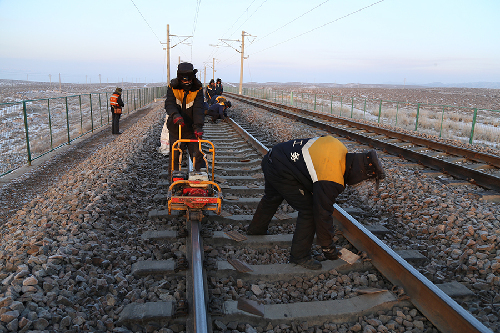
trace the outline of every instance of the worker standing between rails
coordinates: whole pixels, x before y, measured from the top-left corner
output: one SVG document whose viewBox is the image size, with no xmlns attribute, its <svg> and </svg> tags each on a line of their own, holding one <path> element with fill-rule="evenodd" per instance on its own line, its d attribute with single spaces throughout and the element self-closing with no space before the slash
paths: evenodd
<svg viewBox="0 0 500 333">
<path fill-rule="evenodd" d="M 215 95 L 219 95 L 219 96 L 223 94 L 223 87 L 222 82 L 220 78 L 217 78 L 215 86 Z"/>
<path fill-rule="evenodd" d="M 124 107 L 124 104 L 121 97 L 122 93 L 122 88 L 117 87 L 112 95 L 111 94 L 110 101 L 112 116 L 112 134 L 122 134 L 119 130 L 119 120 L 121 116 L 122 112 L 122 108 Z"/>
<path fill-rule="evenodd" d="M 336 260 L 339 256 L 339 252 L 334 243 L 333 206 L 337 197 L 344 189 L 346 185 L 354 185 L 368 179 L 376 179 L 378 189 L 378 181 L 386 176 L 374 149 L 363 153 L 348 153 L 346 147 L 337 139 L 328 135 L 320 137 L 292 140 L 275 145 L 264 157 L 261 164 L 265 179 L 264 195 L 259 204 L 247 231 L 248 235 L 265 235 L 272 218 L 276 212 L 283 199 L 298 212 L 291 248 L 290 262 L 314 270 L 322 269 L 322 265 L 319 261 L 312 258 L 311 249 L 315 234 L 317 238 L 317 243 L 321 246 L 324 257 L 329 260 Z"/>
<path fill-rule="evenodd" d="M 215 82 L 212 78 L 211 80 L 207 86 L 206 89 L 205 94 L 206 100 L 211 106 L 211 103 L 210 103 L 213 96 L 215 96 Z"/>
<path fill-rule="evenodd" d="M 209 102 L 209 105 L 214 105 L 212 104 L 216 103 L 216 99 L 223 94 L 223 88 L 220 77 L 218 78 L 216 82 L 214 93 L 211 98 Z"/>
<path fill-rule="evenodd" d="M 203 134 L 204 115 L 204 108 L 203 104 L 204 100 L 203 95 L 202 84 L 195 76 L 197 69 L 194 69 L 192 64 L 187 62 L 178 64 L 177 77 L 171 80 L 167 90 L 167 96 L 165 102 L 165 108 L 168 116 L 167 125 L 169 133 L 169 139 L 171 147 L 179 138 L 179 126 L 181 126 L 181 139 L 201 139 Z M 205 164 L 197 143 L 188 143 L 188 150 L 191 157 L 195 157 L 196 161 L 194 167 L 198 172 Z M 177 162 L 179 152 L 171 153 L 170 158 Z M 175 170 L 178 170 L 178 164 L 174 163 Z"/>
<path fill-rule="evenodd" d="M 214 122 L 215 124 L 217 119 L 221 119 L 224 121 L 228 120 L 227 119 L 227 109 L 231 106 L 231 102 L 226 100 L 226 98 L 222 96 L 219 96 L 216 100 L 214 104 L 213 104 L 208 108 L 207 115 L 211 116 L 213 124 Z"/>
</svg>

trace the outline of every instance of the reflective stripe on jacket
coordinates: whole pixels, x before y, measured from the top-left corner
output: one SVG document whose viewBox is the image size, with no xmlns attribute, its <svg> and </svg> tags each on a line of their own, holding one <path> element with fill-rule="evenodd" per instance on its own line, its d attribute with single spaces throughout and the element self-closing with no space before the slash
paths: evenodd
<svg viewBox="0 0 500 333">
<path fill-rule="evenodd" d="M 110 102 L 111 106 L 115 107 L 118 106 L 119 106 L 118 101 L 119 95 L 117 94 L 112 94 L 110 98 Z"/>
<path fill-rule="evenodd" d="M 176 98 L 176 102 L 182 109 L 183 99 L 184 101 L 185 92 L 183 89 L 172 89 L 175 97 Z M 193 106 L 194 101 L 200 89 L 199 89 L 195 91 L 188 91 L 187 97 L 186 100 L 186 109 L 187 109 Z"/>
</svg>

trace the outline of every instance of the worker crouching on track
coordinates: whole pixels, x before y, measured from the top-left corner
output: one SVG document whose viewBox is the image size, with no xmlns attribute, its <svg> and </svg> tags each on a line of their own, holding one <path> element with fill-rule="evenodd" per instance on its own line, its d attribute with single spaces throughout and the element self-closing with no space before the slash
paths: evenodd
<svg viewBox="0 0 500 333">
<path fill-rule="evenodd" d="M 339 252 L 334 244 L 333 207 L 337 197 L 344 189 L 346 185 L 353 185 L 368 179 L 376 179 L 378 187 L 378 181 L 386 176 L 374 149 L 363 153 L 348 153 L 346 147 L 337 139 L 330 136 L 292 140 L 275 145 L 264 157 L 261 164 L 265 179 L 265 186 L 264 195 L 259 204 L 247 231 L 248 235 L 265 235 L 272 218 L 276 212 L 283 199 L 298 212 L 297 220 L 291 248 L 290 262 L 300 265 L 308 269 L 322 269 L 322 264 L 312 258 L 311 249 L 315 234 L 326 259 L 335 261 L 339 256 Z"/>
<path fill-rule="evenodd" d="M 165 108 L 168 115 L 167 126 L 169 133 L 169 140 L 171 145 L 179 139 L 179 125 L 182 129 L 181 131 L 182 139 L 201 139 L 203 134 L 204 114 L 204 108 L 203 104 L 204 100 L 203 93 L 202 84 L 195 76 L 197 69 L 194 69 L 192 63 L 179 63 L 177 71 L 177 77 L 171 81 L 167 91 L 167 97 L 165 103 Z M 189 143 L 188 148 L 190 156 L 196 159 L 194 167 L 197 172 L 204 166 L 203 154 L 199 151 L 197 143 Z M 170 153 L 170 158 L 174 158 L 174 166 L 177 171 L 178 167 L 178 153 L 176 150 L 175 154 Z"/>
<path fill-rule="evenodd" d="M 214 123 L 215 123 L 217 119 L 221 119 L 226 122 L 227 116 L 227 109 L 231 106 L 231 102 L 226 100 L 226 98 L 222 96 L 218 96 L 214 104 L 213 104 L 209 107 L 207 111 L 207 115 L 211 116 L 213 124 Z"/>
</svg>

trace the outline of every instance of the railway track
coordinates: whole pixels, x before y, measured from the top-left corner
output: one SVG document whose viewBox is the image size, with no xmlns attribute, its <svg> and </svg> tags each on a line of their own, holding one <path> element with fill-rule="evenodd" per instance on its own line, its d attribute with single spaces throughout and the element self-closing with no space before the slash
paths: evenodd
<svg viewBox="0 0 500 333">
<path fill-rule="evenodd" d="M 232 94 L 228 94 L 234 99 L 310 125 L 336 135 L 341 136 L 372 147 L 395 156 L 398 156 L 426 167 L 425 173 L 438 175 L 444 184 L 460 185 L 467 184 L 478 185 L 476 192 L 486 200 L 500 201 L 500 156 L 485 152 L 477 151 L 409 133 L 405 133 L 364 122 L 351 120 L 347 118 L 337 117 L 323 112 L 315 112 L 251 97 Z"/>
<path fill-rule="evenodd" d="M 395 331 L 413 330 L 425 332 L 491 332 L 487 328 L 455 302 L 444 290 L 451 294 L 457 291 L 452 283 L 438 286 L 430 282 L 409 264 L 416 257 L 392 250 L 375 236 L 385 233 L 375 226 L 364 226 L 349 215 L 349 210 L 337 205 L 334 217 L 338 230 L 338 245 L 361 256 L 351 264 L 343 260 L 323 261 L 322 271 L 312 271 L 287 263 L 296 213 L 284 203 L 272 222 L 276 226 L 268 236 L 247 236 L 244 231 L 263 192 L 263 180 L 259 162 L 268 149 L 247 131 L 233 123 L 206 124 L 204 138 L 214 143 L 216 180 L 220 185 L 224 194 L 223 209 L 221 216 L 210 213 L 200 222 L 186 221 L 182 215 L 168 215 L 166 207 L 167 170 L 159 170 L 158 193 L 155 198 L 158 203 L 157 209 L 150 211 L 149 218 L 159 220 L 157 229 L 144 232 L 140 238 L 157 250 L 150 259 L 134 262 L 131 273 L 135 276 L 143 276 L 152 289 L 166 288 L 176 281 L 175 295 L 156 302 L 144 302 L 145 297 L 129 304 L 121 311 L 119 321 L 135 330 L 144 330 L 144 326 L 159 327 L 166 325 L 194 332 L 224 332 L 228 330 L 251 331 L 255 325 L 265 331 L 306 331 L 313 327 L 329 331 Z M 164 260 L 161 250 L 169 240 L 183 243 L 173 257 Z M 379 149 L 375 135 L 365 135 L 358 141 Z M 297 115 L 289 115 L 321 128 L 325 122 Z M 355 133 L 341 139 L 347 146 L 359 144 Z"/>
</svg>

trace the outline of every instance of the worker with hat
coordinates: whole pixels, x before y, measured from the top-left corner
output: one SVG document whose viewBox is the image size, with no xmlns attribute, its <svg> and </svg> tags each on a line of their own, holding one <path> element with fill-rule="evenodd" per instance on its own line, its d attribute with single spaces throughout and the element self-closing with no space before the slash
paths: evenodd
<svg viewBox="0 0 500 333">
<path fill-rule="evenodd" d="M 247 235 L 266 235 L 272 218 L 284 199 L 293 208 L 298 211 L 298 215 L 293 236 L 289 261 L 308 269 L 319 270 L 323 265 L 312 257 L 311 249 L 315 235 L 325 258 L 332 261 L 339 257 L 339 250 L 335 247 L 334 238 L 333 211 L 337 196 L 344 190 L 346 185 L 354 185 L 368 179 L 375 179 L 377 183 L 386 176 L 375 150 L 359 153 L 349 153 L 344 144 L 334 137 L 329 135 L 320 137 L 301 139 L 295 139 L 278 144 L 271 148 L 264 157 L 261 164 L 265 179 L 264 195 L 259 203 L 252 220 L 247 229 Z"/>
<path fill-rule="evenodd" d="M 167 126 L 169 133 L 169 140 L 171 145 L 179 139 L 180 133 L 182 139 L 202 139 L 204 120 L 204 105 L 203 88 L 202 84 L 195 76 L 197 71 L 191 63 L 183 62 L 178 65 L 177 73 L 177 77 L 171 80 L 167 90 L 167 96 L 165 102 L 165 109 L 168 115 Z M 195 170 L 199 171 L 204 165 L 203 155 L 199 150 L 198 144 L 192 143 L 187 145 L 191 157 L 195 156 Z M 178 151 L 174 154 L 170 153 L 170 158 L 174 158 L 176 162 L 178 158 Z M 178 168 L 177 162 L 173 167 Z M 181 134 L 179 131 L 179 125 L 181 128 Z"/>
</svg>

